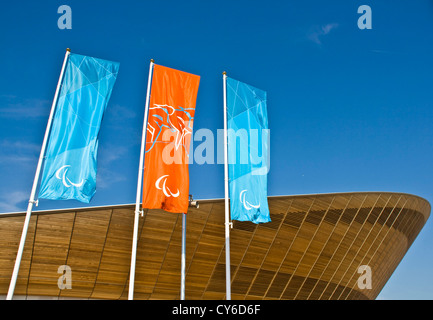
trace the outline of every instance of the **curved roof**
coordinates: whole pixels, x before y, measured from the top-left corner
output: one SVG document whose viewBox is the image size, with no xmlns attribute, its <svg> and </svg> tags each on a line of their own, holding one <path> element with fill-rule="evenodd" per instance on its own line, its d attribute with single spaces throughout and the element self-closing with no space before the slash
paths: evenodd
<svg viewBox="0 0 433 320">
<path fill-rule="evenodd" d="M 431 208 L 426 200 L 410 194 L 382 192 L 363 192 L 269 197 L 272 222 L 260 225 L 235 221 L 231 233 L 232 299 L 375 299 L 428 219 Z M 28 233 L 16 289 L 14 295 L 112 299 L 127 299 L 132 240 L 134 205 L 113 206 L 33 212 Z M 147 209 L 139 222 L 139 234 L 134 299 L 179 299 L 182 215 Z M 186 299 L 225 299 L 224 200 L 199 200 L 200 208 L 190 208 L 187 218 L 186 263 Z M 24 220 L 25 213 L 0 215 L 0 295 L 7 293 Z M 58 268 L 63 265 L 71 266 L 72 273 L 72 289 L 60 290 L 57 284 L 59 277 Z M 358 282 L 360 275 L 358 268 L 362 265 L 370 266 L 373 276 L 371 289 L 360 289 Z"/>
</svg>

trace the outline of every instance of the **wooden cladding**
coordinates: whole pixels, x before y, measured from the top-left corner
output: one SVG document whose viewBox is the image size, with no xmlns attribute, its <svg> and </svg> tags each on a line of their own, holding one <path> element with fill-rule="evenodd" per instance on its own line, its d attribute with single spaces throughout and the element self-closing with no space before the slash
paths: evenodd
<svg viewBox="0 0 433 320">
<path fill-rule="evenodd" d="M 232 299 L 375 299 L 428 219 L 431 207 L 427 201 L 412 195 L 392 193 L 346 193 L 300 196 L 270 197 L 269 201 L 272 223 L 257 225 L 247 222 L 234 221 L 231 231 L 231 263 Z M 127 299 L 132 239 L 134 205 L 129 205 L 33 213 L 31 220 L 16 289 L 15 295 L 95 299 Z M 181 215 L 150 209 L 139 222 L 135 291 L 135 299 L 180 299 Z M 190 209 L 187 218 L 186 261 L 186 299 L 225 299 L 224 200 L 219 200 L 199 201 L 200 209 Z M 12 272 L 24 220 L 24 214 L 0 215 L 0 295 L 6 295 Z M 68 265 L 72 271 L 72 289 L 60 290 L 57 283 L 60 276 L 57 272 L 60 265 Z M 372 289 L 359 289 L 358 283 L 360 265 L 368 265 L 372 271 Z"/>
</svg>

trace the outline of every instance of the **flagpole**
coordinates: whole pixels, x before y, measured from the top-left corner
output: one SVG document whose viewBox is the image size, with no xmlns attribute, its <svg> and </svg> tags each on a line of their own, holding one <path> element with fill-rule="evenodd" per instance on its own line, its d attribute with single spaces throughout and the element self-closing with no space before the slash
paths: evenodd
<svg viewBox="0 0 433 320">
<path fill-rule="evenodd" d="M 180 298 L 181 300 L 185 300 L 185 277 L 186 257 L 186 227 L 187 219 L 186 221 L 187 214 L 183 212 L 182 217 L 182 239 L 181 260 L 181 293 Z"/>
<path fill-rule="evenodd" d="M 225 240 L 226 262 L 226 300 L 231 300 L 231 283 L 230 260 L 230 225 L 231 227 L 229 212 L 229 189 L 228 166 L 228 144 L 227 121 L 227 89 L 226 91 L 227 83 L 227 74 L 224 70 L 223 75 L 223 89 L 224 111 L 224 165 L 225 187 Z"/>
<path fill-rule="evenodd" d="M 149 71 L 148 83 L 146 100 L 144 120 L 143 127 L 142 136 L 140 157 L 138 178 L 136 199 L 135 214 L 134 220 L 133 241 L 131 258 L 130 275 L 128 296 L 128 300 L 133 300 L 134 292 L 135 271 L 136 263 L 137 241 L 138 234 L 139 216 L 141 212 L 140 210 L 140 206 L 142 195 L 142 182 L 144 166 L 144 159 L 147 127 L 149 104 L 150 96 L 150 92 L 152 77 L 152 73 L 154 65 L 154 61 L 155 60 L 151 59 Z"/>
<path fill-rule="evenodd" d="M 18 275 L 23 252 L 32 211 L 34 204 L 38 205 L 35 197 L 38 184 L 46 147 L 56 107 L 66 65 L 70 54 L 70 49 L 68 48 L 66 52 L 60 75 L 54 97 L 48 121 L 38 163 L 34 180 L 29 201 L 25 219 L 23 229 L 19 246 L 16 259 L 8 292 L 6 300 L 12 300 Z"/>
</svg>

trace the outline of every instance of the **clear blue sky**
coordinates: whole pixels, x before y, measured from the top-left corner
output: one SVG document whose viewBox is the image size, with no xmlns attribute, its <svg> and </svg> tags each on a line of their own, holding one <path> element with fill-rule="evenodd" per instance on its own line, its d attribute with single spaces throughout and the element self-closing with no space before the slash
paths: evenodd
<svg viewBox="0 0 433 320">
<path fill-rule="evenodd" d="M 46 0 L 34 1 L 1 2 L 0 11 L 0 212 L 26 211 L 43 135 L 66 47 L 77 53 L 120 62 L 120 72 L 101 128 L 97 190 L 91 206 L 135 203 L 140 144 L 149 64 L 151 57 L 159 64 L 200 75 L 201 79 L 194 129 L 206 128 L 215 132 L 223 127 L 222 98 L 222 71 L 226 70 L 229 76 L 267 91 L 269 120 L 271 132 L 271 165 L 268 184 L 269 195 L 284 195 L 360 191 L 391 191 L 415 194 L 433 202 L 433 2 L 429 0 L 407 1 L 344 1 L 338 0 L 272 1 L 182 1 Z M 380 295 L 379 299 L 433 299 L 432 255 L 433 229 L 431 218 Z M 216 164 L 201 165 L 193 164 L 190 168 L 190 190 L 196 199 L 224 197 L 223 166 Z M 373 22 L 371 30 L 360 30 L 357 26 L 359 5 L 371 5 Z M 72 8 L 72 30 L 59 30 L 57 8 L 65 3 Z M 41 200 L 38 210 L 84 206 L 78 202 Z"/>
</svg>

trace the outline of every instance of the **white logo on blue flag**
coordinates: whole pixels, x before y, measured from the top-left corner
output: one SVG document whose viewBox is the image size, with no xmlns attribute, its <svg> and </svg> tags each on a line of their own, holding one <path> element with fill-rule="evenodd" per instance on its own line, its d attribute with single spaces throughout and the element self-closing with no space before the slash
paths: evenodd
<svg viewBox="0 0 433 320">
<path fill-rule="evenodd" d="M 253 205 L 247 201 L 246 200 L 246 192 L 249 190 L 242 190 L 242 192 L 240 194 L 240 201 L 241 201 L 243 205 L 246 210 L 251 210 L 252 208 L 259 209 L 260 207 L 260 203 L 257 205 Z"/>
<path fill-rule="evenodd" d="M 69 165 L 64 165 L 66 166 L 62 166 L 59 170 L 56 171 L 56 178 L 60 180 L 62 180 L 63 185 L 68 188 L 72 186 L 79 188 L 80 187 L 84 184 L 84 180 L 82 179 L 80 183 L 73 183 L 70 179 L 66 177 L 66 175 L 68 171 L 71 166 Z M 62 176 L 60 176 L 62 171 L 64 171 L 63 172 Z"/>
</svg>

